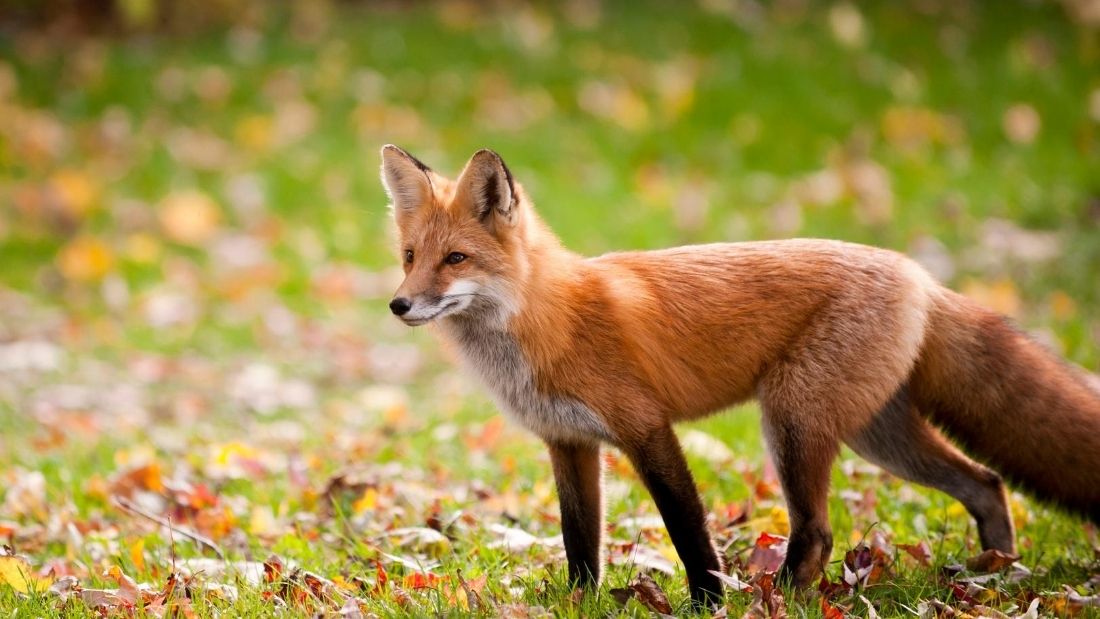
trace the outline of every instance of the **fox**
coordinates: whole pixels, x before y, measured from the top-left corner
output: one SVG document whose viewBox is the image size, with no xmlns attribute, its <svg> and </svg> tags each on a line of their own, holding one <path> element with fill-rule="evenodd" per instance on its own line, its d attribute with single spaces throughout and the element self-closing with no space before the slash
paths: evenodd
<svg viewBox="0 0 1100 619">
<path fill-rule="evenodd" d="M 1100 389 L 1093 375 L 1051 353 L 1002 316 L 941 285 L 917 263 L 899 252 L 834 240 L 800 239 L 709 244 L 583 257 L 565 248 L 536 212 L 530 198 L 496 151 L 477 151 L 453 182 L 399 147 L 388 144 L 381 149 L 381 177 L 390 201 L 404 277 L 388 307 L 407 326 L 430 324 L 461 365 L 479 378 L 499 409 L 546 444 L 557 491 L 569 582 L 585 590 L 600 586 L 604 524 L 602 447 L 618 449 L 629 461 L 655 503 L 686 574 L 691 603 L 703 607 L 721 601 L 723 561 L 708 531 L 707 515 L 673 427 L 755 398 L 760 406 L 763 432 L 789 513 L 788 551 L 777 577 L 794 587 L 807 587 L 822 575 L 834 545 L 827 506 L 832 465 L 843 444 L 896 477 L 942 491 L 961 502 L 975 522 L 982 547 L 1015 555 L 1016 541 L 1005 482 L 1093 523 L 1100 523 Z"/>
</svg>

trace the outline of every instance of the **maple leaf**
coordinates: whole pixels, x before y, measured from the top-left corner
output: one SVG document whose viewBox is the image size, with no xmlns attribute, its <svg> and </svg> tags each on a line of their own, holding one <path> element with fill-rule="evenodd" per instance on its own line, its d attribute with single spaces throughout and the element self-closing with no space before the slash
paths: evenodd
<svg viewBox="0 0 1100 619">
<path fill-rule="evenodd" d="M 38 576 L 24 557 L 8 554 L 0 556 L 0 584 L 8 584 L 20 593 L 43 592 L 50 588 L 54 581 L 52 576 Z"/>
</svg>

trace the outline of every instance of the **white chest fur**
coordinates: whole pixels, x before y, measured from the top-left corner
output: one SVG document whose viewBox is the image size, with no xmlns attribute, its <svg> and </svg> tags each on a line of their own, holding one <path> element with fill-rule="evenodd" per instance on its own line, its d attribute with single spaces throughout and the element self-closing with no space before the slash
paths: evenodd
<svg viewBox="0 0 1100 619">
<path fill-rule="evenodd" d="M 464 366 L 481 380 L 500 409 L 543 440 L 549 440 L 590 442 L 610 438 L 608 429 L 594 412 L 582 403 L 571 398 L 539 393 L 530 366 L 515 338 L 506 332 L 488 327 L 476 321 L 459 318 L 445 321 L 444 332 L 457 344 Z"/>
</svg>

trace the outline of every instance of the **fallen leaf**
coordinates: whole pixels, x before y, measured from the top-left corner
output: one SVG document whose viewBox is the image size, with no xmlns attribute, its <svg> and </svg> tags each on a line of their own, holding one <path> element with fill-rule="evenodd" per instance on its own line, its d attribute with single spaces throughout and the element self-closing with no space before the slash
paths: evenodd
<svg viewBox="0 0 1100 619">
<path fill-rule="evenodd" d="M 63 604 L 75 593 L 79 592 L 79 580 L 74 576 L 69 575 L 59 578 L 50 586 L 48 592 L 52 595 L 58 596 Z"/>
<path fill-rule="evenodd" d="M 657 583 L 649 576 L 644 573 L 639 573 L 630 586 L 639 601 L 647 607 L 656 612 L 663 614 L 671 614 L 672 608 L 667 596 Z"/>
<path fill-rule="evenodd" d="M 1025 103 L 1018 103 L 1009 107 L 1004 113 L 1002 120 L 1003 129 L 1007 137 L 1013 142 L 1020 144 L 1030 144 L 1034 142 L 1041 130 L 1041 117 L 1034 107 Z"/>
<path fill-rule="evenodd" d="M 789 515 L 786 509 L 778 505 L 771 507 L 766 515 L 751 519 L 746 522 L 747 526 L 756 533 L 776 533 L 780 535 L 789 535 L 790 529 Z M 772 486 L 764 481 L 758 483 L 756 488 L 757 498 L 770 495 Z"/>
<path fill-rule="evenodd" d="M 114 266 L 115 258 L 114 253 L 104 241 L 90 236 L 83 235 L 75 238 L 63 247 L 57 255 L 57 266 L 62 275 L 69 280 L 81 282 L 98 281 L 108 274 Z"/>
<path fill-rule="evenodd" d="M 685 453 L 701 458 L 713 465 L 722 465 L 732 462 L 735 458 L 733 451 L 723 442 L 711 435 L 697 429 L 691 429 L 682 433 L 680 437 L 681 445 Z"/>
<path fill-rule="evenodd" d="M 18 593 L 44 592 L 49 589 L 54 582 L 53 578 L 49 576 L 38 576 L 28 562 L 22 557 L 15 555 L 0 556 L 0 584 L 6 584 L 12 586 Z"/>
<path fill-rule="evenodd" d="M 50 185 L 59 202 L 62 209 L 67 213 L 77 219 L 83 218 L 95 205 L 98 199 L 99 190 L 92 176 L 83 171 L 70 169 L 58 171 L 50 178 Z"/>
<path fill-rule="evenodd" d="M 407 589 L 413 589 L 434 588 L 446 579 L 431 572 L 424 571 L 420 571 L 406 575 L 402 581 L 402 586 Z"/>
<path fill-rule="evenodd" d="M 357 598 L 349 597 L 337 612 L 339 616 L 349 619 L 364 619 L 365 616 L 360 605 L 360 600 Z"/>
<path fill-rule="evenodd" d="M 776 589 L 774 581 L 774 574 L 769 572 L 760 572 L 749 582 L 752 586 L 753 598 L 742 619 L 781 619 L 787 617 L 785 601 L 781 593 Z"/>
<path fill-rule="evenodd" d="M 1100 608 L 1100 594 L 1085 596 L 1081 595 L 1072 588 L 1068 586 L 1064 586 L 1064 594 L 1059 597 L 1064 600 L 1071 612 L 1079 612 L 1086 608 Z"/>
<path fill-rule="evenodd" d="M 1036 596 L 1030 603 L 1027 609 L 1024 613 L 1018 615 L 1013 619 L 1039 619 L 1038 609 L 1040 604 L 1040 599 Z"/>
<path fill-rule="evenodd" d="M 890 560 L 889 556 L 879 547 L 861 544 L 846 553 L 843 563 L 843 573 L 845 583 L 852 587 L 860 586 L 860 587 L 879 582 L 885 573 Z"/>
<path fill-rule="evenodd" d="M 828 598 L 823 597 L 819 598 L 822 613 L 824 619 L 844 619 L 846 615 L 843 610 L 829 602 Z"/>
<path fill-rule="evenodd" d="M 119 586 L 118 593 L 119 597 L 129 604 L 136 605 L 142 598 L 142 588 L 131 578 L 127 575 L 117 566 L 112 566 L 102 575 L 106 578 L 109 578 L 115 581 Z"/>
<path fill-rule="evenodd" d="M 395 538 L 395 543 L 400 546 L 409 548 L 416 552 L 420 552 L 438 558 L 447 553 L 451 547 L 450 540 L 440 532 L 430 528 L 422 527 L 405 527 L 386 532 L 384 537 Z"/>
<path fill-rule="evenodd" d="M 94 610 L 102 607 L 109 609 L 113 609 L 122 606 L 126 606 L 127 602 L 120 596 L 118 590 L 94 589 L 83 589 L 79 592 L 82 601 L 85 605 Z"/>
<path fill-rule="evenodd" d="M 786 556 L 787 548 L 787 538 L 766 533 L 761 533 L 755 543 L 752 551 L 746 563 L 746 571 L 751 575 L 763 572 L 774 572 L 778 570 Z"/>
<path fill-rule="evenodd" d="M 650 570 L 672 575 L 675 573 L 675 567 L 673 563 L 660 552 L 652 548 L 638 544 L 634 544 L 631 552 L 627 555 L 626 559 L 623 563 L 631 564 L 638 568 Z"/>
<path fill-rule="evenodd" d="M 858 598 L 866 605 L 867 609 L 867 613 L 866 615 L 867 619 L 879 619 L 879 616 L 872 602 L 862 595 Z"/>
<path fill-rule="evenodd" d="M 535 545 L 544 546 L 559 547 L 563 544 L 560 536 L 541 538 L 520 529 L 492 523 L 489 528 L 490 532 L 500 536 L 500 540 L 490 543 L 489 548 L 503 548 L 511 552 L 523 552 Z"/>
<path fill-rule="evenodd" d="M 635 591 L 629 587 L 623 588 L 613 588 L 609 590 L 610 595 L 621 605 L 626 605 L 630 599 L 635 596 Z"/>
<path fill-rule="evenodd" d="M 199 191 L 190 191 L 169 195 L 161 204 L 159 214 L 160 224 L 166 236 L 175 242 L 187 245 L 200 245 L 214 236 L 221 219 L 220 211 L 217 205 L 210 197 Z"/>
<path fill-rule="evenodd" d="M 238 561 L 228 562 L 220 559 L 206 558 L 190 558 L 177 560 L 176 564 L 179 570 L 186 576 L 192 577 L 202 574 L 206 579 L 219 580 L 227 578 L 239 578 L 244 582 L 254 586 L 261 584 L 265 579 L 266 564 L 255 561 Z"/>
<path fill-rule="evenodd" d="M 898 544 L 897 547 L 903 550 L 909 555 L 918 561 L 922 566 L 930 566 L 933 559 L 933 556 L 930 545 L 926 541 L 922 541 L 917 544 Z"/>
<path fill-rule="evenodd" d="M 1020 555 L 1011 555 L 995 549 L 991 549 L 981 553 L 980 555 L 967 559 L 966 564 L 967 569 L 974 572 L 988 573 L 999 571 L 1011 565 L 1015 562 L 1020 559 Z"/>
<path fill-rule="evenodd" d="M 741 580 L 736 574 L 732 575 L 712 570 L 708 572 L 716 577 L 726 586 L 736 591 L 743 592 L 752 591 L 752 586 L 746 582 Z"/>
</svg>

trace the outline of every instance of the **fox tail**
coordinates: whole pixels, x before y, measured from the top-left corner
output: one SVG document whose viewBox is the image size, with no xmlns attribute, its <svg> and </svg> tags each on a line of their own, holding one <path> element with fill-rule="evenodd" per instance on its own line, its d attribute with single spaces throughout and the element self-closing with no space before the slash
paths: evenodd
<svg viewBox="0 0 1100 619">
<path fill-rule="evenodd" d="M 972 455 L 1003 475 L 1009 482 L 1037 497 L 1100 524 L 1100 379 L 1059 358 L 998 315 L 953 292 L 946 291 L 931 309 L 925 340 L 910 382 L 918 409 Z"/>
</svg>

